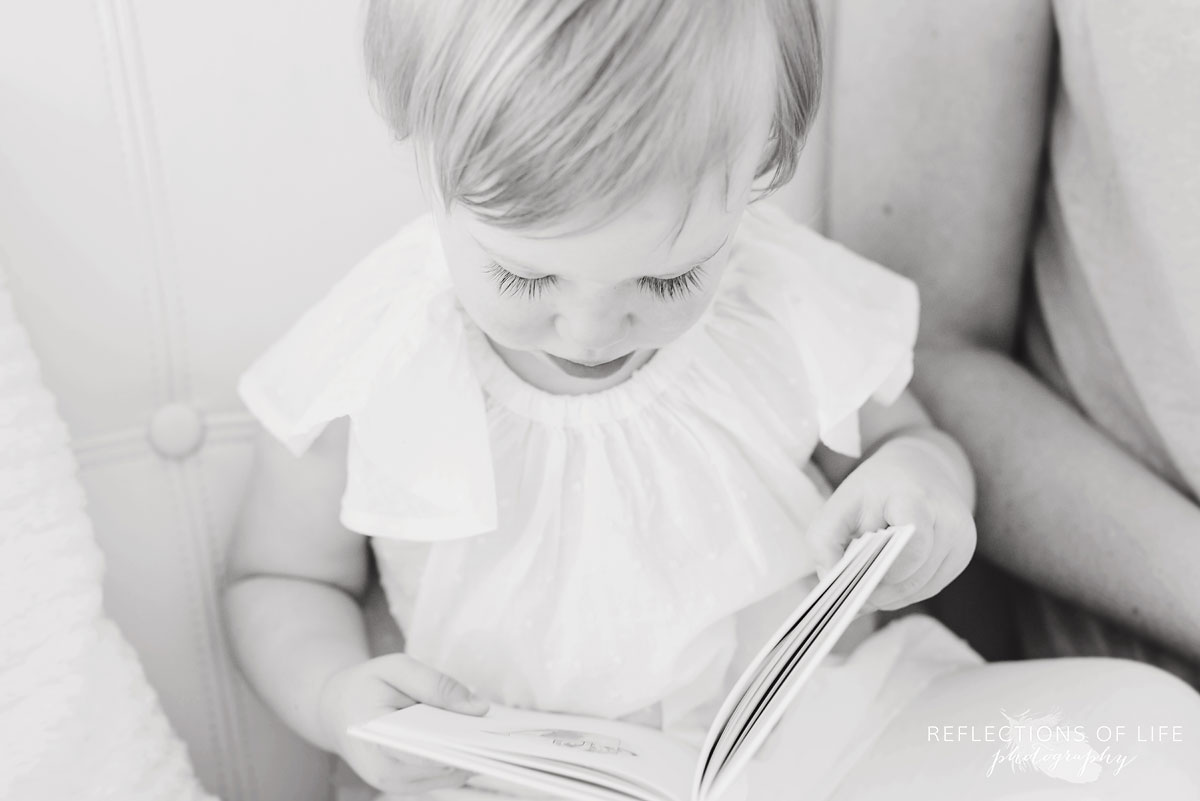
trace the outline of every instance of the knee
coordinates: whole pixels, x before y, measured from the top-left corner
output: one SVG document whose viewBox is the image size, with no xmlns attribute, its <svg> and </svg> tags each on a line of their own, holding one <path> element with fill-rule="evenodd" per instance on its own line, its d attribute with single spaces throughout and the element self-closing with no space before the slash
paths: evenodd
<svg viewBox="0 0 1200 801">
<path fill-rule="evenodd" d="M 1087 716 L 1094 748 L 1128 760 L 1130 769 L 1141 786 L 1163 791 L 1166 797 L 1186 797 L 1175 793 L 1186 791 L 1191 798 L 1200 790 L 1200 765 L 1194 757 L 1200 738 L 1200 693 L 1175 675 L 1152 665 L 1120 659 L 1090 660 L 1094 676 L 1090 682 L 1081 676 L 1081 688 L 1094 702 Z"/>
<path fill-rule="evenodd" d="M 1178 677 L 1156 666 L 1130 660 L 1107 658 L 1086 659 L 1094 676 L 1094 690 L 1108 708 L 1124 709 L 1139 715 L 1161 713 L 1200 725 L 1200 693 Z M 1082 683 L 1085 688 L 1090 683 L 1081 671 Z M 1200 729 L 1195 735 L 1200 738 Z"/>
</svg>

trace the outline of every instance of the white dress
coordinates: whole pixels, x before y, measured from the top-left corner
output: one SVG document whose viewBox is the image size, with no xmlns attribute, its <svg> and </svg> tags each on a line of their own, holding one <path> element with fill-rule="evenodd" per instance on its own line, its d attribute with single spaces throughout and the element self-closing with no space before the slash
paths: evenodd
<svg viewBox="0 0 1200 801">
<path fill-rule="evenodd" d="M 560 397 L 529 386 L 509 370 L 457 304 L 431 218 L 418 219 L 359 264 L 248 369 L 239 382 L 240 396 L 268 430 L 299 456 L 332 418 L 349 415 L 351 430 L 341 521 L 350 529 L 371 536 L 389 603 L 412 655 L 499 703 L 617 718 L 660 703 L 664 730 L 698 742 L 733 675 L 810 584 L 814 563 L 802 535 L 829 489 L 809 461 L 818 440 L 850 456 L 858 453 L 857 410 L 872 397 L 887 404 L 910 379 L 919 311 L 915 285 L 806 229 L 770 205 L 756 204 L 744 214 L 720 288 L 702 319 L 619 386 L 591 394 Z M 856 674 L 871 675 L 859 710 L 842 724 L 854 728 L 887 711 L 871 700 L 887 694 L 888 675 L 906 675 L 907 694 L 947 667 L 980 661 L 962 642 L 927 617 L 877 632 L 849 659 Z"/>
</svg>

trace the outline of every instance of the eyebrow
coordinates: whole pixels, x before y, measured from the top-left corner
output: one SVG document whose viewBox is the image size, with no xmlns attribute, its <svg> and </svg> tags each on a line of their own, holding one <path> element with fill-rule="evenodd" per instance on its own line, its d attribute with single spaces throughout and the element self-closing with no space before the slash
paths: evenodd
<svg viewBox="0 0 1200 801">
<path fill-rule="evenodd" d="M 549 275 L 553 274 L 532 267 L 507 257 L 487 247 L 472 236 L 472 240 L 489 256 L 499 263 L 506 264 L 539 275 Z M 673 268 L 670 274 L 681 274 L 702 264 L 714 258 L 728 242 L 731 235 L 727 235 L 716 248 L 712 250 L 709 254 L 698 259 L 689 261 L 680 266 Z"/>
</svg>

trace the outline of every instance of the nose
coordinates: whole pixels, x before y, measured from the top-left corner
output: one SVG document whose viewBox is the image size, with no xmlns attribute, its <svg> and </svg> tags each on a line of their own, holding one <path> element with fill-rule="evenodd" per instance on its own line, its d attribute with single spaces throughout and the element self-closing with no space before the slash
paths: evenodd
<svg viewBox="0 0 1200 801">
<path fill-rule="evenodd" d="M 560 311 L 555 320 L 556 331 L 565 343 L 581 352 L 578 356 L 592 358 L 613 354 L 605 353 L 625 339 L 632 324 L 632 315 L 612 303 L 589 303 Z"/>
</svg>

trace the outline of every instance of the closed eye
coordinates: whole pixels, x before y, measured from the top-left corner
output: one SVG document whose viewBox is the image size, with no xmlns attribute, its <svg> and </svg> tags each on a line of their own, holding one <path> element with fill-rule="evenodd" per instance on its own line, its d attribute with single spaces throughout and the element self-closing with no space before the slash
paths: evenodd
<svg viewBox="0 0 1200 801">
<path fill-rule="evenodd" d="M 532 299 L 539 297 L 545 290 L 554 286 L 558 279 L 553 274 L 536 278 L 527 278 L 514 274 L 494 261 L 484 269 L 495 280 L 501 295 L 510 295 Z M 704 270 L 704 264 L 698 264 L 686 273 L 670 278 L 642 277 L 637 280 L 639 286 L 665 301 L 671 301 L 687 297 L 701 287 Z"/>
<path fill-rule="evenodd" d="M 651 292 L 663 300 L 675 300 L 688 296 L 701 287 L 704 270 L 704 264 L 698 264 L 686 273 L 667 279 L 652 277 L 638 278 L 638 285 Z"/>
<path fill-rule="evenodd" d="M 508 271 L 497 263 L 493 262 L 485 268 L 487 273 L 496 281 L 501 295 L 513 295 L 532 299 L 537 297 L 546 289 L 554 285 L 557 279 L 552 275 L 544 276 L 533 279 L 522 277 Z"/>
</svg>

